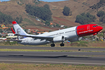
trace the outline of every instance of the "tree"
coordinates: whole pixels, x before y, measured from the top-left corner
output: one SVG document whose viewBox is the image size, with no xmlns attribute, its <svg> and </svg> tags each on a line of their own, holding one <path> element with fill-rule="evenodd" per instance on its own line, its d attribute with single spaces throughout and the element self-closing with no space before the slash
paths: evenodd
<svg viewBox="0 0 105 70">
<path fill-rule="evenodd" d="M 75 23 L 76 22 L 82 24 L 87 24 L 90 20 L 90 19 L 81 15 L 77 15 Z"/>
<path fill-rule="evenodd" d="M 25 11 L 31 15 L 34 15 L 34 7 L 28 4 L 27 4 L 25 8 L 27 9 Z"/>
<path fill-rule="evenodd" d="M 99 21 L 105 23 L 105 12 L 103 11 L 99 11 L 97 14 L 98 17 L 100 17 Z"/>
<path fill-rule="evenodd" d="M 65 16 L 69 16 L 70 10 L 70 8 L 65 6 L 63 10 L 63 13 Z"/>
<path fill-rule="evenodd" d="M 90 22 L 94 22 L 96 18 L 96 17 L 90 14 L 91 13 L 85 13 L 87 14 L 83 13 L 81 15 L 77 15 L 76 18 L 75 22 L 82 24 L 89 24 Z"/>
<path fill-rule="evenodd" d="M 0 23 L 4 23 L 7 24 L 12 22 L 13 20 L 13 18 L 9 15 L 3 14 L 1 11 L 0 13 Z"/>
<path fill-rule="evenodd" d="M 48 4 L 46 4 L 42 7 L 49 9 L 50 9 Z"/>
<path fill-rule="evenodd" d="M 97 14 L 98 17 L 102 17 L 105 13 L 104 11 L 99 11 Z"/>
<path fill-rule="evenodd" d="M 18 18 L 20 17 L 16 17 L 15 21 L 18 23 L 21 23 L 23 21 L 22 17 Z"/>
<path fill-rule="evenodd" d="M 96 18 L 96 17 L 92 15 L 89 13 L 88 14 L 87 12 L 86 17 L 90 19 L 90 22 L 94 22 Z"/>
<path fill-rule="evenodd" d="M 52 13 L 48 4 L 44 4 L 46 5 L 42 6 L 48 10 L 48 14 L 51 15 L 52 15 Z"/>
<path fill-rule="evenodd" d="M 44 21 L 49 20 L 47 21 L 51 21 L 51 17 L 52 13 L 49 7 L 50 6 L 46 4 L 42 7 L 35 6 L 27 5 L 26 6 L 26 12 L 33 16 L 35 16 L 44 20 Z"/>
<path fill-rule="evenodd" d="M 99 4 L 100 2 L 100 4 L 105 3 L 105 0 L 100 0 Z"/>
<path fill-rule="evenodd" d="M 99 21 L 105 23 L 105 14 L 104 16 L 100 17 Z"/>
<path fill-rule="evenodd" d="M 48 26 L 50 25 L 50 21 L 46 20 L 45 24 Z"/>
<path fill-rule="evenodd" d="M 0 12 L 0 23 L 8 24 L 15 20 L 18 22 L 18 20 L 20 24 L 22 21 L 22 17 L 19 18 L 18 16 L 16 19 L 14 19 L 9 15 L 3 14 L 5 13 Z"/>
<path fill-rule="evenodd" d="M 91 5 L 90 8 L 95 9 L 97 9 L 103 6 L 105 2 L 105 0 L 100 0 L 96 5 L 95 3 L 92 7 Z"/>
</svg>

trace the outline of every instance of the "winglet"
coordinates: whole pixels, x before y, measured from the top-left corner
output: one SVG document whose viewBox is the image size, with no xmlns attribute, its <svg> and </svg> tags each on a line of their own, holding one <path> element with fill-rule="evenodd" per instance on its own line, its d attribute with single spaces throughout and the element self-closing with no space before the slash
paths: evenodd
<svg viewBox="0 0 105 70">
<path fill-rule="evenodd" d="M 15 21 L 13 21 L 12 24 L 17 24 L 17 22 Z"/>
<path fill-rule="evenodd" d="M 11 29 L 13 33 L 14 35 L 15 33 L 15 32 L 12 27 Z"/>
</svg>

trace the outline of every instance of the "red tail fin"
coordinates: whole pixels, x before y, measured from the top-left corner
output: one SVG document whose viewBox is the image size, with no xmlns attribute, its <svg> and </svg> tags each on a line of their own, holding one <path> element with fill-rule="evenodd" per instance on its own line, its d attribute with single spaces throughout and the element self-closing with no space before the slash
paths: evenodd
<svg viewBox="0 0 105 70">
<path fill-rule="evenodd" d="M 14 35 L 15 33 L 15 32 L 12 27 L 11 29 L 13 33 Z"/>
</svg>

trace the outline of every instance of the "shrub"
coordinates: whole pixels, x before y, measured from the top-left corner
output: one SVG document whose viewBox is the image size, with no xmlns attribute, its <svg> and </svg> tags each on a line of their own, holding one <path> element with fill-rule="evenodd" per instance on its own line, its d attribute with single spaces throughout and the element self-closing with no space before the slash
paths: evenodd
<svg viewBox="0 0 105 70">
<path fill-rule="evenodd" d="M 97 14 L 98 17 L 101 17 L 105 14 L 104 11 L 99 11 Z"/>
<path fill-rule="evenodd" d="M 69 16 L 70 10 L 70 8 L 65 6 L 63 10 L 63 13 L 65 16 Z"/>
</svg>

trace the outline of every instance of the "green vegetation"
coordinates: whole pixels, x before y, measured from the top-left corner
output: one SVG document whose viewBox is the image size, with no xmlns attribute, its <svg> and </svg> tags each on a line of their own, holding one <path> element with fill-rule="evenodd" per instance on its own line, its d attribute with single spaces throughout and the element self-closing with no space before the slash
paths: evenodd
<svg viewBox="0 0 105 70">
<path fill-rule="evenodd" d="M 98 11 L 97 16 L 100 18 L 99 21 L 105 23 L 105 12 L 103 11 Z"/>
<path fill-rule="evenodd" d="M 97 16 L 100 18 L 99 21 L 105 23 L 105 12 L 103 11 L 98 11 Z"/>
<path fill-rule="evenodd" d="M 7 24 L 12 22 L 13 18 L 11 16 L 4 14 L 1 12 L 0 13 L 0 23 L 4 23 Z"/>
<path fill-rule="evenodd" d="M 8 45 L 14 45 L 18 44 L 16 41 L 12 42 L 8 41 L 3 44 Z"/>
<path fill-rule="evenodd" d="M 104 16 L 100 17 L 99 21 L 105 23 L 105 14 Z"/>
<path fill-rule="evenodd" d="M 86 46 L 87 47 L 88 46 L 88 42 L 86 41 L 78 41 L 77 44 L 78 42 L 77 46 Z"/>
<path fill-rule="evenodd" d="M 65 41 L 65 46 L 63 47 L 79 47 L 90 48 L 105 48 L 105 47 L 104 47 L 105 43 L 102 39 L 102 37 L 99 37 L 98 41 L 93 40 L 93 41 L 90 40 L 86 41 L 82 42 L 84 41 L 71 42 L 73 43 L 66 43 Z M 14 43 L 10 42 L 11 43 L 7 42 L 9 43 L 5 42 L 1 42 L 0 45 L 3 46 L 15 46 L 19 47 L 17 46 L 27 47 L 31 46 L 32 47 L 36 47 L 35 45 L 25 45 L 19 44 L 15 42 Z M 50 47 L 50 44 L 46 44 L 48 45 L 37 45 L 37 47 L 45 47 Z M 60 44 L 61 43 L 54 43 L 57 45 L 54 47 L 61 47 Z M 98 44 L 97 45 L 97 46 L 94 45 Z M 97 40 L 97 39 L 96 38 L 96 40 Z"/>
<path fill-rule="evenodd" d="M 21 23 L 23 19 L 21 18 L 23 17 L 17 17 L 14 19 L 9 15 L 3 14 L 5 13 L 0 12 L 0 23 L 3 23 L 8 24 L 15 20 L 16 21 L 19 23 Z"/>
<path fill-rule="evenodd" d="M 105 4 L 105 0 L 100 0 L 96 5 L 95 3 L 92 7 L 91 5 L 90 8 L 95 9 L 97 9 L 105 5 L 104 2 Z"/>
<path fill-rule="evenodd" d="M 0 51 L 21 51 L 34 52 L 76 52 L 77 51 L 78 53 L 78 50 L 39 50 L 27 49 L 0 49 Z M 86 51 L 82 51 L 80 52 L 84 52 Z"/>
<path fill-rule="evenodd" d="M 71 51 L 67 50 L 69 51 L 65 50 L 39 50 L 27 49 L 0 49 L 0 51 L 21 51 L 34 52 L 73 52 Z"/>
<path fill-rule="evenodd" d="M 38 0 L 34 0 L 35 5 L 36 4 L 39 4 L 41 2 Z"/>
<path fill-rule="evenodd" d="M 15 52 L 13 51 L 22 52 L 105 52 L 105 51 L 94 51 L 82 50 L 78 51 L 80 50 L 39 50 L 27 49 L 0 49 L 0 51 L 6 51 L 11 52 L 11 51 Z"/>
<path fill-rule="evenodd" d="M 46 20 L 45 23 L 47 26 L 50 26 L 50 21 Z"/>
<path fill-rule="evenodd" d="M 23 20 L 22 16 L 18 17 L 17 16 L 14 20 L 18 23 L 21 23 Z"/>
<path fill-rule="evenodd" d="M 32 6 L 28 4 L 26 6 L 26 12 L 33 16 L 35 16 L 44 20 L 44 21 L 48 21 L 46 20 L 51 21 L 51 15 L 52 15 L 51 11 L 49 7 L 50 6 L 46 4 L 42 7 L 34 6 Z"/>
<path fill-rule="evenodd" d="M 6 63 L 0 63 L 0 70 L 105 70 L 105 66 L 92 66 L 82 65 L 84 64 L 80 65 L 75 65 L 61 64 L 29 64 L 15 63 L 8 63 L 10 64 Z"/>
<path fill-rule="evenodd" d="M 100 17 L 104 16 L 105 14 L 105 12 L 103 11 L 98 11 L 97 16 Z"/>
<path fill-rule="evenodd" d="M 60 25 L 56 23 L 56 27 L 60 27 Z"/>
<path fill-rule="evenodd" d="M 23 21 L 27 22 L 32 25 L 35 25 L 35 23 L 29 19 L 25 18 Z"/>
<path fill-rule="evenodd" d="M 96 17 L 90 14 L 91 13 L 85 13 L 87 14 L 83 13 L 81 15 L 77 15 L 76 18 L 75 22 L 82 24 L 89 24 L 90 22 L 94 22 L 96 18 Z"/>
<path fill-rule="evenodd" d="M 69 16 L 70 12 L 70 8 L 65 6 L 63 10 L 63 14 L 66 16 Z"/>
</svg>

